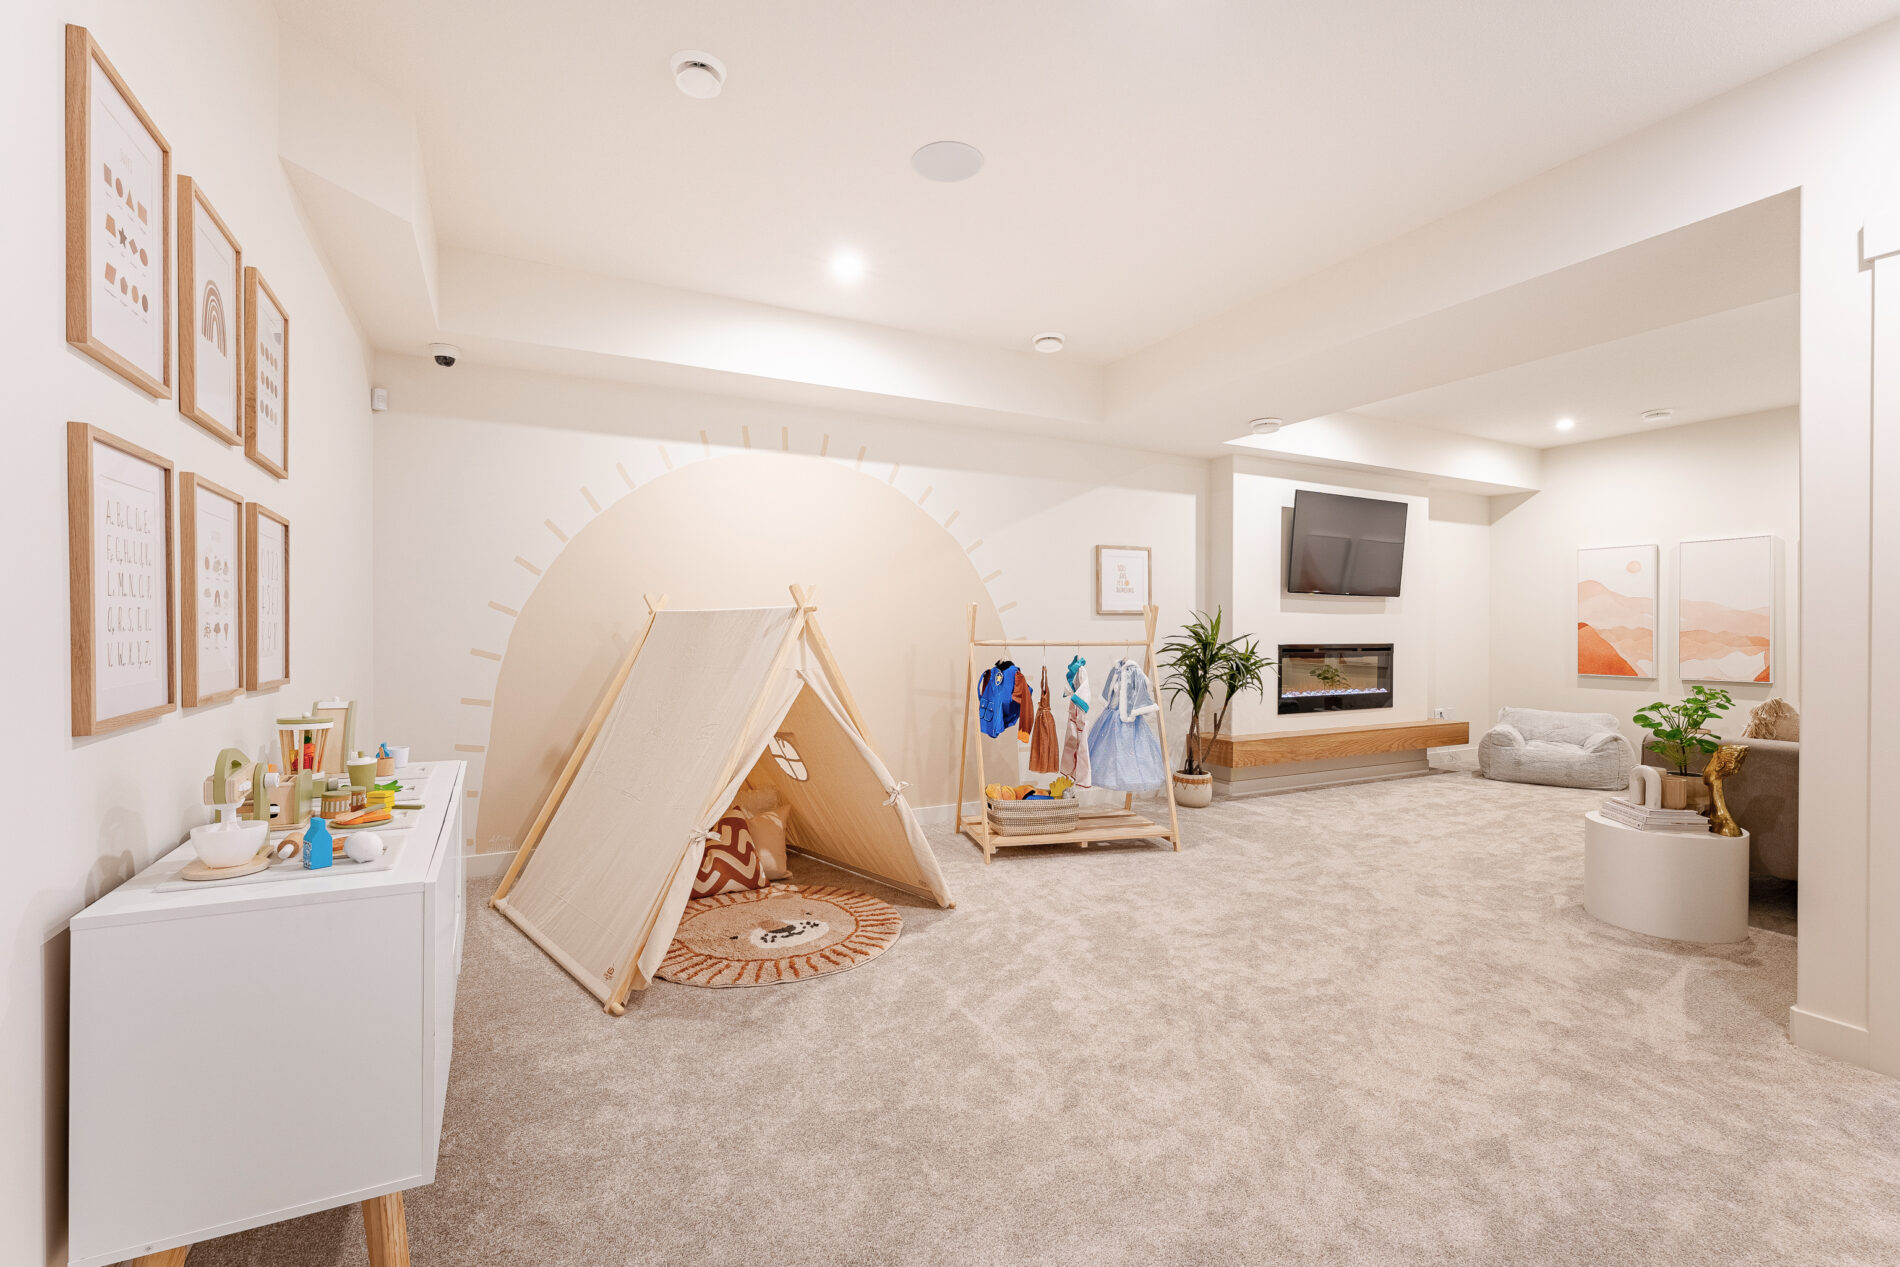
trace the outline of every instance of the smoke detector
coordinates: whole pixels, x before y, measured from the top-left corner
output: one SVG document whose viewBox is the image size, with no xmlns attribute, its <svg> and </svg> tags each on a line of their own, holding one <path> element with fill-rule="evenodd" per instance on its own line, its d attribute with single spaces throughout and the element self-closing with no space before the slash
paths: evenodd
<svg viewBox="0 0 1900 1267">
<path fill-rule="evenodd" d="M 1276 417 L 1260 417 L 1250 421 L 1249 428 L 1252 434 L 1258 436 L 1267 436 L 1275 434 L 1286 425 L 1283 419 Z"/>
<path fill-rule="evenodd" d="M 1674 410 L 1666 408 L 1646 410 L 1639 417 L 1644 423 L 1653 425 L 1667 422 L 1674 417 Z"/>
<path fill-rule="evenodd" d="M 914 170 L 922 177 L 940 183 L 960 182 L 974 176 L 982 168 L 984 157 L 980 151 L 967 143 L 950 140 L 928 143 L 913 152 L 911 163 Z"/>
<path fill-rule="evenodd" d="M 1034 337 L 1031 344 L 1037 352 L 1048 354 L 1056 353 L 1062 350 L 1065 344 L 1065 338 L 1062 334 L 1054 332 L 1045 332 Z"/>
<path fill-rule="evenodd" d="M 719 59 L 705 52 L 694 50 L 684 50 L 673 54 L 671 66 L 676 85 L 683 94 L 696 99 L 711 99 L 721 94 L 727 70 Z"/>
</svg>

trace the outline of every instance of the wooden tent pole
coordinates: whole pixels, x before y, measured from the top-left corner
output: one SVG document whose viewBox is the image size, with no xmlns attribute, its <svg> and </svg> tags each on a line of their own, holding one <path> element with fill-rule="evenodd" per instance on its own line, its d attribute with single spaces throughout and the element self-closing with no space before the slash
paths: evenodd
<svg viewBox="0 0 1900 1267">
<path fill-rule="evenodd" d="M 830 680 L 833 690 L 862 739 L 875 752 L 879 750 L 870 735 L 863 716 L 857 705 L 841 667 L 836 660 L 815 615 L 815 591 L 807 591 L 802 585 L 793 584 L 790 589 L 795 605 L 807 611 L 806 636 L 820 664 Z"/>
<path fill-rule="evenodd" d="M 644 596 L 648 610 L 646 620 L 616 672 L 607 685 L 587 726 L 582 733 L 501 882 L 488 904 L 494 908 L 507 896 L 557 810 L 625 684 L 659 611 L 665 607 L 667 596 Z"/>
<path fill-rule="evenodd" d="M 958 796 L 955 821 L 957 829 L 961 833 L 965 821 L 963 812 L 967 770 L 970 721 L 976 676 L 975 639 L 977 616 L 977 604 L 971 603 L 969 609 L 970 644 L 966 659 L 966 686 L 958 756 L 956 790 Z"/>
<path fill-rule="evenodd" d="M 1163 706 L 1158 708 L 1155 716 L 1164 762 L 1165 781 L 1173 849 L 1178 853 L 1181 849 L 1177 807 L 1174 792 L 1172 765 Z M 1154 640 L 1158 623 L 1158 607 L 1150 603 L 1144 610 L 1147 645 L 1145 656 L 1146 671 L 1155 694 L 1157 706 L 1161 704 L 1161 688 L 1156 678 L 1156 658 L 1154 648 Z"/>
<path fill-rule="evenodd" d="M 703 825 L 721 807 L 717 803 L 736 773 L 743 749 L 753 730 L 793 648 L 803 635 L 811 608 L 801 601 L 794 609 L 793 618 L 764 679 L 764 687 L 747 714 L 734 747 L 727 755 L 720 774 L 714 785 L 713 800 L 704 806 L 696 822 Z M 635 946 L 624 972 L 606 1006 L 606 1011 L 615 1016 L 623 1013 L 627 996 L 635 987 L 644 988 L 646 982 L 639 980 L 638 962 L 652 931 L 652 923 Z"/>
</svg>

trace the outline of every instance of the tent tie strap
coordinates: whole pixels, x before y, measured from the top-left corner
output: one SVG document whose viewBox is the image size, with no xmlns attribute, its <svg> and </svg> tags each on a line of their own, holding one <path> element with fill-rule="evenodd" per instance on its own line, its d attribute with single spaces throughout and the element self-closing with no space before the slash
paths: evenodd
<svg viewBox="0 0 1900 1267">
<path fill-rule="evenodd" d="M 723 838 L 719 832 L 711 830 L 703 830 L 689 836 L 689 841 L 699 841 L 709 843 L 720 843 Z"/>
<path fill-rule="evenodd" d="M 890 786 L 885 789 L 889 794 L 883 804 L 887 806 L 895 806 L 901 797 L 903 790 L 909 786 L 908 781 L 898 781 L 894 786 Z"/>
</svg>

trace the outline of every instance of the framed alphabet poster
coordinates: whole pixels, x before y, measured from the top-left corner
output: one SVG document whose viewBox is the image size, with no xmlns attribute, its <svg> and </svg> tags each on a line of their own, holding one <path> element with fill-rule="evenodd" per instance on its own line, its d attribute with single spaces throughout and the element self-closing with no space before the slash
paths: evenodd
<svg viewBox="0 0 1900 1267">
<path fill-rule="evenodd" d="M 1101 546 L 1095 547 L 1096 581 L 1096 612 L 1101 615 L 1141 615 L 1152 600 L 1151 549 L 1147 547 Z"/>
<path fill-rule="evenodd" d="M 171 395 L 170 358 L 171 330 L 169 242 L 172 224 L 172 176 L 170 147 L 85 27 L 66 26 L 67 341 L 153 397 L 166 398 Z"/>
<path fill-rule="evenodd" d="M 242 542 L 244 534 L 243 500 L 236 494 L 188 471 L 179 478 L 181 570 L 181 669 L 183 706 L 189 708 L 217 703 L 236 696 L 244 687 L 242 625 L 243 597 Z"/>
<path fill-rule="evenodd" d="M 243 386 L 239 288 L 243 280 L 242 252 L 232 234 L 191 177 L 180 176 L 176 185 L 179 209 L 178 257 L 179 407 L 182 413 L 218 439 L 232 446 L 241 442 Z"/>
<path fill-rule="evenodd" d="M 243 554 L 245 579 L 244 670 L 247 690 L 267 690 L 283 684 L 289 679 L 289 532 L 287 520 L 256 503 L 245 504 L 245 532 Z"/>
<path fill-rule="evenodd" d="M 105 733 L 172 711 L 176 706 L 172 621 L 173 603 L 172 462 L 82 422 L 68 425 L 69 529 L 71 613 L 72 731 L 76 737 Z"/>
<path fill-rule="evenodd" d="M 246 456 L 280 480 L 288 477 L 288 317 L 276 296 L 255 267 L 246 267 L 243 315 L 247 391 L 244 402 L 244 436 Z"/>
</svg>

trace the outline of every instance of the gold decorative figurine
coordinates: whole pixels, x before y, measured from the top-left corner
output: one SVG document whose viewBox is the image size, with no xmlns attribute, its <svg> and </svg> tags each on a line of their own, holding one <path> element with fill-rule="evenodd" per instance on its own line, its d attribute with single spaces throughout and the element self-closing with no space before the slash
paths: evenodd
<svg viewBox="0 0 1900 1267">
<path fill-rule="evenodd" d="M 1708 760 L 1702 778 L 1711 792 L 1711 805 L 1708 811 L 1711 832 L 1729 837 L 1739 837 L 1744 833 L 1727 808 L 1724 792 L 1724 780 L 1738 772 L 1746 758 L 1747 748 L 1741 745 L 1722 745 Z"/>
</svg>

